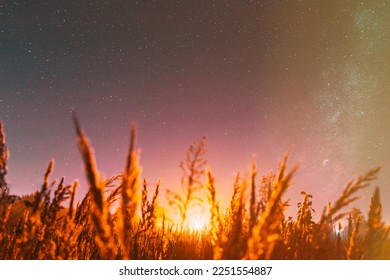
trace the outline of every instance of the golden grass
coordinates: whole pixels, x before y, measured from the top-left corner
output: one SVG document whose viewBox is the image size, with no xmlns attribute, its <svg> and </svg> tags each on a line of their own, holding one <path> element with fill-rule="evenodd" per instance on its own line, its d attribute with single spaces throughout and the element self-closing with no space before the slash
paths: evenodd
<svg viewBox="0 0 390 280">
<path fill-rule="evenodd" d="M 8 153 L 1 121 L 0 129 L 0 259 L 390 259 L 389 227 L 382 220 L 382 211 L 379 189 L 375 189 L 366 218 L 358 209 L 348 209 L 359 197 L 357 192 L 368 187 L 381 170 L 377 167 L 347 184 L 336 201 L 325 208 L 318 222 L 313 220 L 312 195 L 302 191 L 303 200 L 298 205 L 296 219 L 284 216 L 288 204 L 284 197 L 298 168 L 287 169 L 288 153 L 284 157 L 276 173 L 270 173 L 260 177 L 254 163 L 250 175 L 246 177 L 238 174 L 233 184 L 230 206 L 225 210 L 221 209 L 214 177 L 210 168 L 206 168 L 206 151 L 204 138 L 192 144 L 187 152 L 185 161 L 181 165 L 182 173 L 182 191 L 168 190 L 167 197 L 173 209 L 178 212 L 180 219 L 175 225 L 159 205 L 161 182 L 159 181 L 150 195 L 150 187 L 145 179 L 141 182 L 140 178 L 139 153 L 136 149 L 136 127 L 131 126 L 130 146 L 123 172 L 108 179 L 103 178 L 97 167 L 92 147 L 80 126 L 77 117 L 73 117 L 78 146 L 83 162 L 89 190 L 82 200 L 76 204 L 75 198 L 78 182 L 66 185 L 63 178 L 58 182 L 50 180 L 55 161 L 50 162 L 43 178 L 43 183 L 40 190 L 20 198 L 10 195 L 6 181 Z M 200 203 L 206 203 L 199 198 L 202 191 L 207 192 L 210 218 L 209 225 L 201 230 L 190 229 L 187 225 L 191 209 Z M 348 216 L 348 225 L 343 228 L 339 222 Z"/>
</svg>

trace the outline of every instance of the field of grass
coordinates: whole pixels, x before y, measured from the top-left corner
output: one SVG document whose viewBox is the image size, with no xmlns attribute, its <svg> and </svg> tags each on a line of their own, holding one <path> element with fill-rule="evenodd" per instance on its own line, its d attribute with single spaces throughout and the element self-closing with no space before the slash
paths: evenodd
<svg viewBox="0 0 390 280">
<path fill-rule="evenodd" d="M 359 191 L 368 186 L 380 172 L 379 168 L 371 170 L 346 185 L 337 200 L 324 207 L 318 222 L 313 219 L 312 195 L 303 192 L 295 218 L 285 216 L 286 200 L 283 196 L 291 184 L 296 170 L 287 168 L 288 152 L 281 162 L 277 172 L 259 176 L 254 164 L 249 179 L 238 175 L 232 185 L 232 194 L 229 207 L 222 212 L 211 169 L 206 167 L 204 138 L 191 145 L 181 166 L 183 172 L 181 192 L 169 190 L 166 195 L 170 204 L 180 218 L 175 224 L 159 209 L 160 185 L 153 186 L 151 195 L 150 185 L 140 179 L 139 155 L 135 147 L 136 129 L 132 128 L 130 146 L 123 173 L 108 179 L 103 179 L 97 168 L 92 149 L 76 118 L 74 118 L 77 140 L 90 190 L 78 204 L 74 201 L 79 182 L 67 185 L 62 179 L 58 184 L 49 180 L 55 162 L 49 162 L 41 189 L 32 194 L 19 197 L 11 195 L 6 181 L 8 152 L 3 129 L 0 122 L 0 259 L 153 259 L 287 259 L 390 259 L 389 226 L 384 224 L 381 218 L 381 205 L 378 187 L 372 196 L 368 214 L 364 215 L 357 209 L 351 208 L 351 204 L 358 198 Z M 200 230 L 193 230 L 188 225 L 190 211 L 199 201 L 198 192 L 203 189 L 208 193 L 209 224 Z M 342 227 L 340 221 L 348 218 L 348 226 Z"/>
</svg>

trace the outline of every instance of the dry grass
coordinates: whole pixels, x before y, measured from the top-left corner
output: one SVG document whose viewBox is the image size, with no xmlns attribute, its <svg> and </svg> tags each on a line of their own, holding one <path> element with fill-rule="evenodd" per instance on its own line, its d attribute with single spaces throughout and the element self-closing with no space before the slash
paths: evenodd
<svg viewBox="0 0 390 280">
<path fill-rule="evenodd" d="M 297 168 L 287 169 L 288 153 L 284 157 L 277 171 L 260 177 L 254 163 L 250 176 L 237 175 L 233 185 L 230 205 L 225 211 L 221 209 L 214 177 L 206 164 L 205 139 L 194 142 L 187 151 L 186 159 L 182 164 L 182 191 L 168 191 L 167 196 L 172 208 L 178 212 L 180 219 L 175 225 L 159 205 L 161 181 L 151 190 L 146 180 L 140 181 L 139 153 L 136 149 L 136 128 L 132 125 L 129 150 L 123 172 L 108 179 L 103 178 L 97 167 L 92 147 L 74 116 L 74 122 L 79 149 L 90 189 L 80 202 L 76 204 L 75 196 L 79 183 L 66 184 L 62 178 L 59 182 L 49 180 L 55 164 L 51 161 L 44 175 L 41 189 L 29 195 L 18 197 L 10 195 L 6 181 L 8 153 L 1 122 L 0 130 L 0 259 L 390 259 L 389 227 L 383 223 L 379 189 L 374 192 L 366 218 L 358 209 L 349 209 L 359 197 L 358 192 L 367 187 L 377 176 L 380 170 L 374 169 L 347 184 L 337 200 L 325 208 L 318 222 L 313 219 L 314 208 L 311 195 L 302 191 L 302 202 L 298 203 L 296 219 L 284 216 L 288 203 L 283 197 L 291 184 Z M 193 230 L 187 226 L 190 210 L 199 203 L 206 203 L 199 198 L 202 191 L 207 192 L 210 217 L 209 225 L 202 230 Z M 344 228 L 338 223 L 348 216 L 348 225 Z"/>
</svg>

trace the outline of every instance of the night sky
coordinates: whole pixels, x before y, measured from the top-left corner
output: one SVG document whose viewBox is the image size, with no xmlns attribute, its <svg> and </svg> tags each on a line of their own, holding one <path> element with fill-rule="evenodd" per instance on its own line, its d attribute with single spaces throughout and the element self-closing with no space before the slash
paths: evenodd
<svg viewBox="0 0 390 280">
<path fill-rule="evenodd" d="M 275 170 L 285 151 L 291 148 L 290 166 L 299 162 L 300 167 L 290 191 L 285 198 L 291 197 L 293 214 L 302 190 L 313 194 L 314 207 L 320 214 L 323 206 L 337 198 L 348 180 L 376 166 L 384 166 L 379 178 L 363 195 L 356 205 L 366 213 L 374 186 L 380 186 L 385 220 L 390 221 L 390 8 L 390 1 L 377 0 L 363 1 L 312 1 L 171 1 L 0 1 L 0 118 L 3 122 L 10 154 L 8 181 L 13 194 L 27 194 L 40 187 L 46 167 L 51 159 L 55 160 L 53 179 L 65 176 L 67 184 L 77 178 L 81 180 L 80 197 L 87 192 L 81 158 L 78 152 L 70 112 L 75 111 L 95 150 L 99 169 L 107 178 L 123 170 L 129 141 L 130 123 L 136 121 L 138 129 L 137 145 L 141 150 L 142 175 L 153 185 L 161 178 L 163 189 L 179 187 L 181 172 L 178 166 L 190 144 L 203 136 L 207 136 L 208 162 L 216 178 L 217 194 L 223 201 L 229 201 L 236 172 L 248 173 L 254 156 L 260 173 Z"/>
</svg>

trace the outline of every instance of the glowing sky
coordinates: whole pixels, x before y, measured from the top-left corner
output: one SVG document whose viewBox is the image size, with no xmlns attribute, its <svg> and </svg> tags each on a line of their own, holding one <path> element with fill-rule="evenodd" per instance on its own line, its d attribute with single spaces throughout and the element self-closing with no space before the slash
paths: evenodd
<svg viewBox="0 0 390 280">
<path fill-rule="evenodd" d="M 248 172 L 254 154 L 261 174 L 275 168 L 287 149 L 292 148 L 291 164 L 298 162 L 300 167 L 289 196 L 293 199 L 293 210 L 302 190 L 314 195 L 314 207 L 319 213 L 327 202 L 335 200 L 348 180 L 375 166 L 385 166 L 376 185 L 380 185 L 385 218 L 390 221 L 390 64 L 390 1 L 349 1 L 169 1 L 160 1 L 1 1 L 0 9 L 0 118 L 4 123 L 10 154 L 8 180 L 12 193 L 25 194 L 39 188 L 46 167 L 50 159 L 56 159 L 53 179 L 65 176 L 69 184 L 77 177 L 84 181 L 81 159 L 78 153 L 69 111 L 75 109 L 82 125 L 96 151 L 98 166 L 108 178 L 123 169 L 128 142 L 130 122 L 136 121 L 138 125 L 138 145 L 141 149 L 142 176 L 153 184 L 161 177 L 163 181 L 162 188 L 173 188 L 181 183 L 179 165 L 189 144 L 203 136 L 207 137 L 208 161 L 215 176 L 219 198 L 229 199 L 235 172 Z M 357 205 L 366 211 L 373 188 L 369 188 Z M 86 184 L 82 183 L 80 195 L 86 192 Z"/>
</svg>

